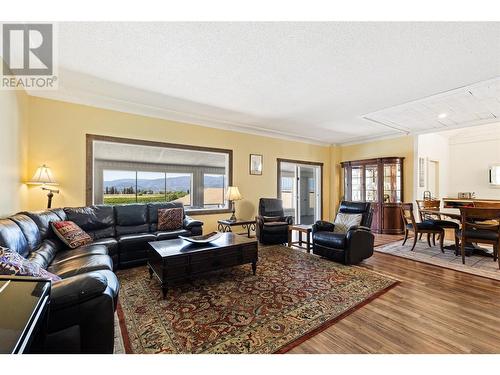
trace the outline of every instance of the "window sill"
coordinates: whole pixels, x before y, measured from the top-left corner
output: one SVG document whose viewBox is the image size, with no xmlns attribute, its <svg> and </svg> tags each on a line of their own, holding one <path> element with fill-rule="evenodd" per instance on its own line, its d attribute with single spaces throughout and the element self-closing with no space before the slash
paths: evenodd
<svg viewBox="0 0 500 375">
<path fill-rule="evenodd" d="M 187 215 L 192 216 L 203 215 L 220 214 L 231 213 L 232 211 L 231 209 L 227 208 L 223 209 L 204 209 L 190 210 L 186 209 L 185 211 Z"/>
</svg>

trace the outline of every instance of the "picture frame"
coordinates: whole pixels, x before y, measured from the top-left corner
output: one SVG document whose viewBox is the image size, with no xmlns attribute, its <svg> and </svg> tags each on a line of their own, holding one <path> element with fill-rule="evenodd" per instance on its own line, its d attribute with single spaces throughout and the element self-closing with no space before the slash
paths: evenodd
<svg viewBox="0 0 500 375">
<path fill-rule="evenodd" d="M 263 155 L 259 154 L 250 154 L 249 161 L 249 171 L 250 175 L 262 175 L 263 165 Z"/>
</svg>

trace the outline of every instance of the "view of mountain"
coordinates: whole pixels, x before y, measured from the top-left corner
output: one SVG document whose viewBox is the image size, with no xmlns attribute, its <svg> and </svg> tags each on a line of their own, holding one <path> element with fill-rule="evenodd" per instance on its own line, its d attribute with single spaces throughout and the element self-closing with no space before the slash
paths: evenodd
<svg viewBox="0 0 500 375">
<path fill-rule="evenodd" d="M 177 177 L 166 178 L 167 191 L 186 191 L 190 190 L 190 176 L 181 176 Z M 156 193 L 165 190 L 165 179 L 138 179 L 137 182 L 138 190 L 150 190 Z M 116 179 L 118 180 L 104 181 L 104 189 L 114 187 L 120 192 L 125 188 L 135 187 L 136 181 L 135 179 Z M 223 181 L 223 176 L 205 176 L 205 187 L 214 188 L 219 188 L 224 186 Z"/>
</svg>

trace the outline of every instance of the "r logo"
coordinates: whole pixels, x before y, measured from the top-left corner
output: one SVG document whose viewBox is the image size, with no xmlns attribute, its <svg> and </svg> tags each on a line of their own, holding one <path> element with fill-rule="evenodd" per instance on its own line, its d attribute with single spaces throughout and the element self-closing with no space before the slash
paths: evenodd
<svg viewBox="0 0 500 375">
<path fill-rule="evenodd" d="M 3 24 L 3 75 L 29 76 L 31 75 L 44 76 L 53 74 L 53 31 L 52 24 Z"/>
</svg>

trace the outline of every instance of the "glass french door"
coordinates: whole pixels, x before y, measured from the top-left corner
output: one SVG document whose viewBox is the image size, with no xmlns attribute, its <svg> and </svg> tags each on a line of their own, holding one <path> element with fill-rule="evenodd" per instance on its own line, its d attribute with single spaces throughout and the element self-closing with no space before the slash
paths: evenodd
<svg viewBox="0 0 500 375">
<path fill-rule="evenodd" d="M 278 185 L 278 195 L 283 201 L 285 215 L 293 216 L 294 223 L 307 225 L 313 223 L 321 218 L 321 166 L 282 161 L 278 161 L 279 178 Z"/>
</svg>

